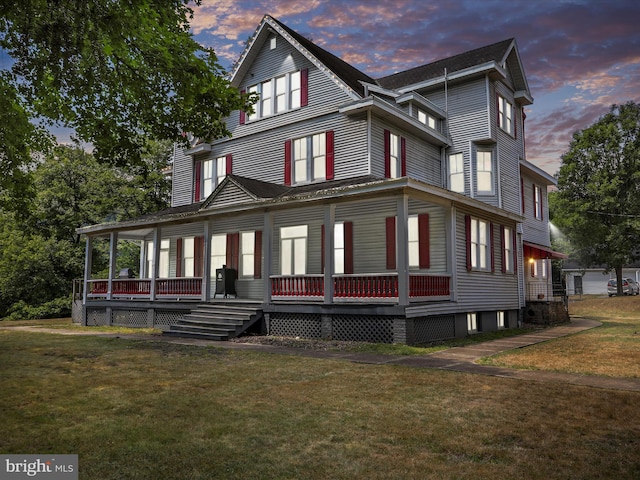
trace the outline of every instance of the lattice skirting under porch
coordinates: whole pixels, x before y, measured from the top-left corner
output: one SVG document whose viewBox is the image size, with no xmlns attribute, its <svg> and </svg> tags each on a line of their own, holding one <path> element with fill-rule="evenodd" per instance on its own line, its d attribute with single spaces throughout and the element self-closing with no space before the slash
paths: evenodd
<svg viewBox="0 0 640 480">
<path fill-rule="evenodd" d="M 178 322 L 187 311 L 173 310 L 122 308 L 116 308 L 110 309 L 103 307 L 88 307 L 86 310 L 86 322 L 87 326 L 93 326 L 112 325 L 136 328 L 157 328 L 165 330 Z"/>
</svg>

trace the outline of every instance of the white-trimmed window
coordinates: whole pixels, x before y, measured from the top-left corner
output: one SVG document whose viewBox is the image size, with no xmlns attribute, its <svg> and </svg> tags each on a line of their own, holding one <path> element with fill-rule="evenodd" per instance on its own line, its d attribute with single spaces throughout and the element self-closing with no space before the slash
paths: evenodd
<svg viewBox="0 0 640 480">
<path fill-rule="evenodd" d="M 418 215 L 412 215 L 408 217 L 408 244 L 409 268 L 420 268 L 420 243 L 418 223 Z"/>
<path fill-rule="evenodd" d="M 302 105 L 301 98 L 302 92 L 301 71 L 296 71 L 285 75 L 269 79 L 247 88 L 247 93 L 252 94 L 258 94 L 259 100 L 254 106 L 254 113 L 247 115 L 247 120 L 251 121 L 278 113 L 298 108 Z"/>
<path fill-rule="evenodd" d="M 503 130 L 511 135 L 514 135 L 514 111 L 513 106 L 510 102 L 500 95 L 498 95 L 498 126 Z"/>
<path fill-rule="evenodd" d="M 476 164 L 477 186 L 477 190 L 478 194 L 494 194 L 494 182 L 493 167 L 492 150 L 478 150 L 476 153 Z"/>
<path fill-rule="evenodd" d="M 254 277 L 255 255 L 255 234 L 254 230 L 249 232 L 240 232 L 240 275 L 243 277 Z"/>
<path fill-rule="evenodd" d="M 477 333 L 478 331 L 477 318 L 477 313 L 467 313 L 467 323 L 468 333 Z"/>
<path fill-rule="evenodd" d="M 183 240 L 183 262 L 184 268 L 183 273 L 183 277 L 195 277 L 195 237 L 185 237 Z"/>
<path fill-rule="evenodd" d="M 158 278 L 168 278 L 169 274 L 169 261 L 170 239 L 163 239 L 160 243 Z M 155 242 L 147 242 L 146 273 L 146 277 L 152 279 L 153 275 L 154 243 Z"/>
<path fill-rule="evenodd" d="M 465 193 L 464 170 L 463 153 L 457 153 L 455 154 L 449 155 L 449 188 L 453 191 L 459 193 Z"/>
<path fill-rule="evenodd" d="M 504 329 L 505 327 L 505 312 L 503 311 L 498 311 L 497 314 L 497 327 L 500 329 Z"/>
<path fill-rule="evenodd" d="M 541 277 L 545 279 L 547 278 L 547 260 L 545 259 L 543 259 L 540 261 L 541 265 Z"/>
<path fill-rule="evenodd" d="M 345 249 L 345 235 L 344 222 L 336 222 L 334 226 L 334 274 L 345 274 L 345 260 L 346 256 Z"/>
<path fill-rule="evenodd" d="M 513 232 L 511 228 L 507 227 L 503 227 L 503 272 L 507 273 L 511 273 L 514 271 Z"/>
<path fill-rule="evenodd" d="M 437 120 L 431 115 L 421 110 L 418 110 L 418 121 L 419 121 L 424 124 L 433 129 L 437 129 Z"/>
<path fill-rule="evenodd" d="M 402 177 L 401 152 L 400 136 L 390 133 L 389 156 L 390 178 L 398 178 Z"/>
<path fill-rule="evenodd" d="M 214 159 L 208 159 L 203 162 L 203 193 L 202 198 L 207 198 L 226 176 L 226 157 L 222 156 Z"/>
<path fill-rule="evenodd" d="M 280 231 L 281 245 L 281 275 L 302 275 L 306 274 L 307 241 L 308 225 L 297 226 L 281 227 Z"/>
<path fill-rule="evenodd" d="M 485 221 L 474 218 L 471 218 L 470 224 L 471 230 L 470 234 L 471 248 L 471 268 L 479 270 L 489 270 L 490 266 L 489 263 L 490 255 L 489 246 L 490 248 L 489 235 L 489 223 Z"/>
<path fill-rule="evenodd" d="M 212 276 L 215 275 L 215 270 L 221 268 L 225 265 L 227 261 L 226 257 L 227 239 L 227 234 L 216 234 L 211 236 L 211 266 Z"/>
<path fill-rule="evenodd" d="M 534 204 L 533 205 L 534 217 L 539 220 L 542 220 L 542 188 L 538 185 L 533 184 L 533 200 Z"/>
<path fill-rule="evenodd" d="M 294 183 L 307 183 L 313 181 L 325 179 L 326 175 L 326 133 L 322 133 L 293 140 L 292 144 L 293 162 L 292 161 Z"/>
<path fill-rule="evenodd" d="M 535 278 L 538 277 L 539 274 L 538 269 L 538 264 L 537 260 L 533 259 L 531 259 L 529 263 L 530 265 L 530 273 L 531 277 Z"/>
</svg>

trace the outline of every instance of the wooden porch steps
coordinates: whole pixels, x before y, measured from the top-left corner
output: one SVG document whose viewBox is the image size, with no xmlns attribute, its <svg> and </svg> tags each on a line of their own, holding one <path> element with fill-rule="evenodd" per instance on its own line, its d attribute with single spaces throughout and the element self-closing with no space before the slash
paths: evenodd
<svg viewBox="0 0 640 480">
<path fill-rule="evenodd" d="M 169 330 L 163 333 L 167 335 L 204 339 L 216 341 L 224 341 L 238 336 L 264 317 L 260 303 L 240 303 L 212 302 L 200 304 L 189 313 L 184 315 L 176 325 L 172 325 Z"/>
</svg>

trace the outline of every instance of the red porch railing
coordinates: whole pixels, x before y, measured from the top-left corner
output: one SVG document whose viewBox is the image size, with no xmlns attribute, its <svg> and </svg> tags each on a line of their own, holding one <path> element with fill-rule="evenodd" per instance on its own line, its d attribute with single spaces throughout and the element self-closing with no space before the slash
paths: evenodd
<svg viewBox="0 0 640 480">
<path fill-rule="evenodd" d="M 409 278 L 409 298 L 422 297 L 445 296 L 450 296 L 450 276 L 418 275 L 412 274 Z"/>
<path fill-rule="evenodd" d="M 273 297 L 324 297 L 324 275 L 297 275 L 295 276 L 277 276 L 271 277 L 271 293 Z"/>
<path fill-rule="evenodd" d="M 185 296 L 201 296 L 202 292 L 202 278 L 198 277 L 192 277 L 184 278 L 156 279 L 156 291 L 158 296 L 184 297 Z"/>
<path fill-rule="evenodd" d="M 188 278 L 156 279 L 156 293 L 159 296 L 174 297 L 196 297 L 201 296 L 202 290 L 202 278 Z M 137 297 L 150 297 L 151 283 L 151 279 L 112 279 L 112 296 Z M 108 280 L 88 280 L 88 286 L 89 290 L 88 295 L 91 297 L 105 297 L 108 293 Z"/>
<path fill-rule="evenodd" d="M 397 275 L 345 275 L 343 276 L 336 276 L 333 278 L 334 284 L 334 296 L 337 298 L 398 298 L 398 279 Z"/>
</svg>

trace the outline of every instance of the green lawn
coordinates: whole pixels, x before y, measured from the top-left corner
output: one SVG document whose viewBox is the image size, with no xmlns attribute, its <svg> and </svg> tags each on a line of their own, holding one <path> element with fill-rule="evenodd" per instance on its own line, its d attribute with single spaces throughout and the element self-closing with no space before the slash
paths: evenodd
<svg viewBox="0 0 640 480">
<path fill-rule="evenodd" d="M 458 478 L 463 479 L 640 478 L 640 394 L 557 384 L 536 383 L 451 372 L 373 365 L 209 347 L 188 346 L 127 339 L 25 332 L 0 329 L 0 453 L 78 453 L 81 479 L 389 479 Z"/>
</svg>

